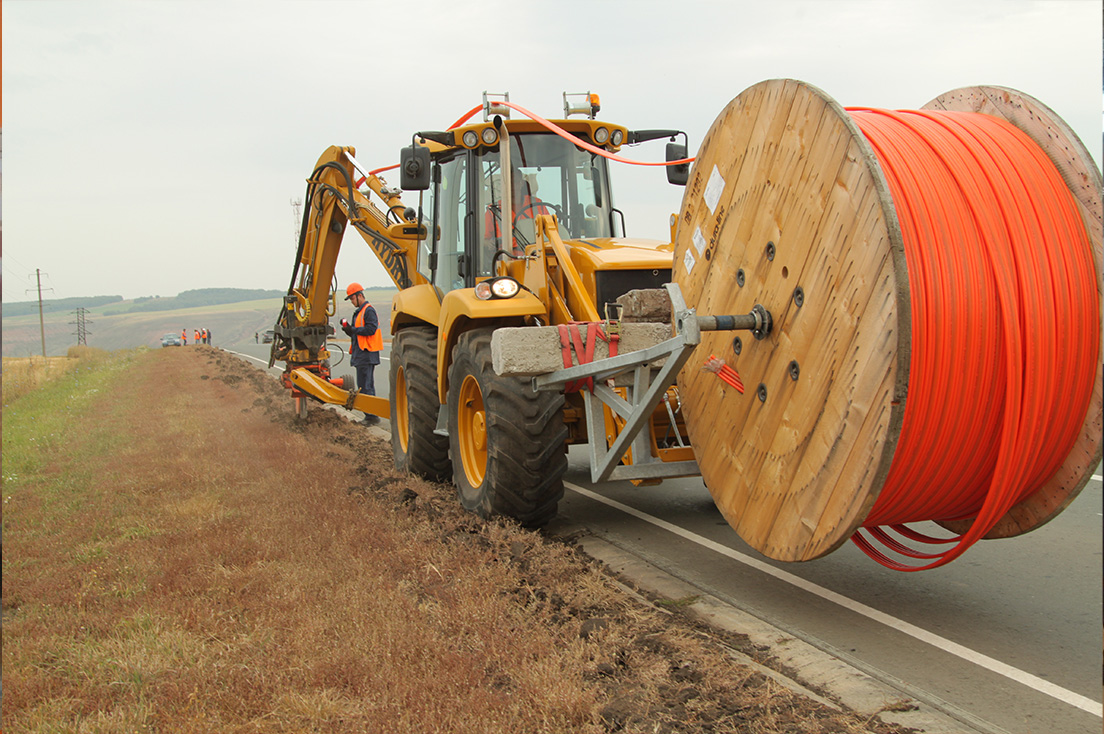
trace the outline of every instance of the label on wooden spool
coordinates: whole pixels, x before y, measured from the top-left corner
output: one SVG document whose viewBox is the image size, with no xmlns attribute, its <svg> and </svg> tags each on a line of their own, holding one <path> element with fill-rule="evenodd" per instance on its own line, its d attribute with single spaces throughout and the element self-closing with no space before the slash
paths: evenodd
<svg viewBox="0 0 1104 734">
<path fill-rule="evenodd" d="M 909 285 L 902 240 L 887 185 L 869 146 L 842 106 L 814 87 L 794 80 L 772 80 L 748 88 L 722 111 L 705 137 L 690 176 L 679 217 L 673 277 L 698 315 L 745 314 L 761 303 L 773 316 L 773 330 L 764 341 L 742 332 L 736 354 L 732 332 L 706 332 L 695 355 L 717 355 L 738 371 L 744 383 L 759 389 L 740 394 L 694 357 L 678 378 L 689 434 L 707 487 L 727 520 L 746 542 L 769 557 L 787 561 L 811 560 L 838 548 L 865 519 L 885 481 L 900 432 L 908 381 L 910 332 Z"/>
</svg>

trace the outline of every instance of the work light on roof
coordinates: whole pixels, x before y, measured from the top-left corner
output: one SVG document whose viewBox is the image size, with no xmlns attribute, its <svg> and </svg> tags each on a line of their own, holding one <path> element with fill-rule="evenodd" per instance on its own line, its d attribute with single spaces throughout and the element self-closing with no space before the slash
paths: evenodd
<svg viewBox="0 0 1104 734">
<path fill-rule="evenodd" d="M 498 132 L 492 127 L 483 128 L 482 135 L 482 139 L 485 145 L 492 145 L 498 141 Z"/>
<path fill-rule="evenodd" d="M 590 92 L 580 93 L 571 93 L 563 92 L 564 108 L 564 114 L 565 118 L 569 117 L 573 114 L 582 114 L 591 119 L 595 119 L 597 113 L 600 109 L 599 95 Z"/>
<path fill-rule="evenodd" d="M 604 127 L 598 127 L 594 132 L 594 140 L 600 145 L 605 144 L 609 138 L 609 130 Z"/>
<path fill-rule="evenodd" d="M 462 139 L 465 147 L 472 148 L 478 144 L 480 139 L 479 134 L 474 130 L 468 130 L 463 135 Z"/>
</svg>

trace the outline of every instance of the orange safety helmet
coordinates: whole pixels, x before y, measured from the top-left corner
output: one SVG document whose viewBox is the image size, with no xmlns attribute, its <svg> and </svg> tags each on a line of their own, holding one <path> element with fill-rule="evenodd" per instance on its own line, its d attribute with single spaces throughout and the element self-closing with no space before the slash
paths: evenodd
<svg viewBox="0 0 1104 734">
<path fill-rule="evenodd" d="M 344 300 L 348 300 L 355 294 L 363 291 L 363 287 L 357 282 L 353 282 L 348 285 L 346 292 L 347 294 Z"/>
</svg>

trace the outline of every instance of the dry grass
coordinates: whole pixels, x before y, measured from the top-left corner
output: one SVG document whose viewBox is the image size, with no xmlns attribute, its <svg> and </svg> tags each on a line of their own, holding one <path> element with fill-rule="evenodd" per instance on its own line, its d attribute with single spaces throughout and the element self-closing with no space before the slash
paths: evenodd
<svg viewBox="0 0 1104 734">
<path fill-rule="evenodd" d="M 459 511 L 449 489 L 394 475 L 388 446 L 328 411 L 313 410 L 306 424 L 292 423 L 287 399 L 269 377 L 214 349 L 154 350 L 130 360 L 122 380 L 56 382 L 48 402 L 68 406 L 62 421 L 9 402 L 4 436 L 3 719 L 7 732 L 286 732 L 546 732 L 665 731 L 828 732 L 867 731 L 861 719 L 824 709 L 729 661 L 720 646 L 674 616 L 640 604 L 620 591 L 602 570 L 567 547 L 505 523 L 485 523 Z"/>
</svg>

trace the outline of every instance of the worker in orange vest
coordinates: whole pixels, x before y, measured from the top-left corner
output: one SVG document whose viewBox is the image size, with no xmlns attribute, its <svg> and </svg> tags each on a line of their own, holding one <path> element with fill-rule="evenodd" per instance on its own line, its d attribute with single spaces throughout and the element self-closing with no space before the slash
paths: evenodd
<svg viewBox="0 0 1104 734">
<path fill-rule="evenodd" d="M 361 393 L 375 396 L 374 381 L 374 369 L 380 362 L 380 353 L 382 349 L 382 336 L 376 311 L 367 300 L 359 283 L 353 282 L 347 288 L 347 295 L 345 300 L 349 300 L 355 309 L 352 322 L 342 319 L 340 323 L 343 331 L 351 337 L 350 365 L 355 369 L 358 387 Z M 363 422 L 368 425 L 373 425 L 379 422 L 379 416 L 366 414 Z"/>
<path fill-rule="evenodd" d="M 186 346 L 187 344 L 187 333 L 186 329 L 182 329 L 181 336 L 182 343 Z"/>
</svg>

